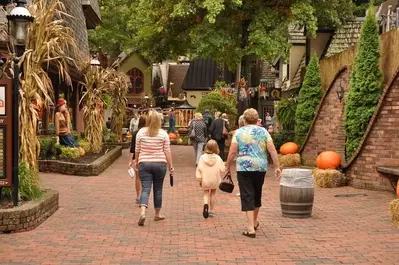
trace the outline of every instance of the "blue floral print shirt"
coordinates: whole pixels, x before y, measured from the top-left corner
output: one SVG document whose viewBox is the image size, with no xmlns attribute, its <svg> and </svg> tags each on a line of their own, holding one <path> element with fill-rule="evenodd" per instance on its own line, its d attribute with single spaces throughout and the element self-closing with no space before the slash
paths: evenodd
<svg viewBox="0 0 399 265">
<path fill-rule="evenodd" d="M 272 140 L 271 136 L 265 128 L 259 126 L 253 125 L 248 125 L 237 130 L 232 140 L 232 143 L 237 143 L 238 147 L 238 152 L 236 160 L 236 171 L 249 171 L 266 172 L 268 168 L 267 157 L 267 142 Z"/>
</svg>

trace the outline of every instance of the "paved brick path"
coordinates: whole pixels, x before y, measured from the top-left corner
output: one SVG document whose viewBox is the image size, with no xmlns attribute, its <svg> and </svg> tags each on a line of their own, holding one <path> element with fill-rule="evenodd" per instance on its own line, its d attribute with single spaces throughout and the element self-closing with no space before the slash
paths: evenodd
<svg viewBox="0 0 399 265">
<path fill-rule="evenodd" d="M 193 153 L 191 147 L 173 147 L 176 174 L 175 187 L 171 188 L 165 181 L 164 212 L 168 219 L 159 223 L 152 221 L 153 212 L 151 207 L 145 227 L 137 227 L 139 210 L 134 203 L 135 194 L 132 181 L 127 174 L 127 152 L 112 166 L 100 176 L 90 178 L 47 174 L 42 175 L 44 186 L 56 189 L 60 192 L 60 208 L 54 215 L 34 231 L 18 234 L 0 235 L 0 264 L 30 264 L 228 264 L 398 264 L 399 248 L 399 230 L 391 224 L 387 205 L 394 197 L 392 193 L 357 190 L 348 187 L 337 189 L 317 189 L 316 193 L 313 218 L 304 220 L 294 220 L 281 217 L 278 193 L 278 182 L 272 178 L 267 178 L 260 218 L 261 226 L 256 239 L 249 239 L 240 235 L 245 228 L 245 216 L 240 211 L 239 199 L 233 194 L 217 194 L 217 217 L 204 220 L 201 213 L 202 193 L 194 178 Z M 368 197 L 336 198 L 335 194 L 366 193 Z"/>
</svg>

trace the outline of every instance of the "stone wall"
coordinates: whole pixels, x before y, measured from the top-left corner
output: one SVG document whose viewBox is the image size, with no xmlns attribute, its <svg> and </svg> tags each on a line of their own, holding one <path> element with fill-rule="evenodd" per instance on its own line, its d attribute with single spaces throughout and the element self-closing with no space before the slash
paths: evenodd
<svg viewBox="0 0 399 265">
<path fill-rule="evenodd" d="M 43 222 L 57 210 L 59 206 L 59 196 L 58 192 L 50 190 L 46 190 L 44 194 L 44 199 L 37 201 L 31 201 L 26 203 L 19 207 L 8 209 L 0 209 L 0 232 L 6 233 L 15 232 L 19 232 L 31 230 L 39 226 Z"/>
<path fill-rule="evenodd" d="M 345 167 L 347 176 L 351 177 L 350 185 L 359 188 L 385 190 L 392 190 L 391 184 L 383 174 L 378 173 L 376 168 L 380 166 L 395 166 L 399 167 L 399 77 L 396 72 L 392 81 L 385 89 L 378 105 L 377 110 L 370 123 L 366 134 L 361 143 L 362 148 L 358 150 L 352 159 Z"/>
<path fill-rule="evenodd" d="M 342 86 L 342 87 L 346 93 L 348 89 L 349 76 L 350 74 L 348 69 L 344 68 L 336 75 L 335 79 L 330 87 L 326 92 L 321 101 L 321 106 L 317 113 L 317 116 L 312 126 L 312 128 L 301 151 L 302 159 L 304 164 L 312 166 L 314 165 L 318 154 L 323 151 L 334 151 L 339 153 L 344 160 L 345 156 L 345 138 L 346 140 L 343 117 L 344 113 L 344 100 L 338 100 L 337 93 L 338 89 Z"/>
<path fill-rule="evenodd" d="M 66 162 L 55 160 L 39 160 L 39 172 L 51 172 L 64 174 L 68 175 L 87 176 L 96 176 L 101 173 L 117 159 L 122 155 L 122 146 L 115 146 L 111 151 L 99 158 L 92 163 L 88 164 L 82 164 L 76 163 Z"/>
</svg>

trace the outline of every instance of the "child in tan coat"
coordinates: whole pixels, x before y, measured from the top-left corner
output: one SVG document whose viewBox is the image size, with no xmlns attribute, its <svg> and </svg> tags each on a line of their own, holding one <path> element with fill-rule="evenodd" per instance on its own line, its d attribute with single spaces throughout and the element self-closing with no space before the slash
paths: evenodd
<svg viewBox="0 0 399 265">
<path fill-rule="evenodd" d="M 216 141 L 211 140 L 206 144 L 204 154 L 200 158 L 196 172 L 196 177 L 204 191 L 204 196 L 203 217 L 206 218 L 214 216 L 214 210 L 215 198 L 216 190 L 221 182 L 222 176 L 225 171 L 225 167 L 224 163 L 218 154 L 220 152 Z"/>
</svg>

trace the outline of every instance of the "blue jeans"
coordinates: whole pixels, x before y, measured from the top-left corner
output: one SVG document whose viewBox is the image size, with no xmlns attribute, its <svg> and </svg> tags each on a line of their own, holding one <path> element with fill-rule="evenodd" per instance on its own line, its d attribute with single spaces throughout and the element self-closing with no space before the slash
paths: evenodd
<svg viewBox="0 0 399 265">
<path fill-rule="evenodd" d="M 142 184 L 142 189 L 140 201 L 140 206 L 148 207 L 148 203 L 152 185 L 153 185 L 154 195 L 153 194 L 154 200 L 154 208 L 159 210 L 162 206 L 162 198 L 163 184 L 165 176 L 167 169 L 166 163 L 156 162 L 141 162 L 138 168 L 139 172 L 139 176 Z"/>
</svg>

